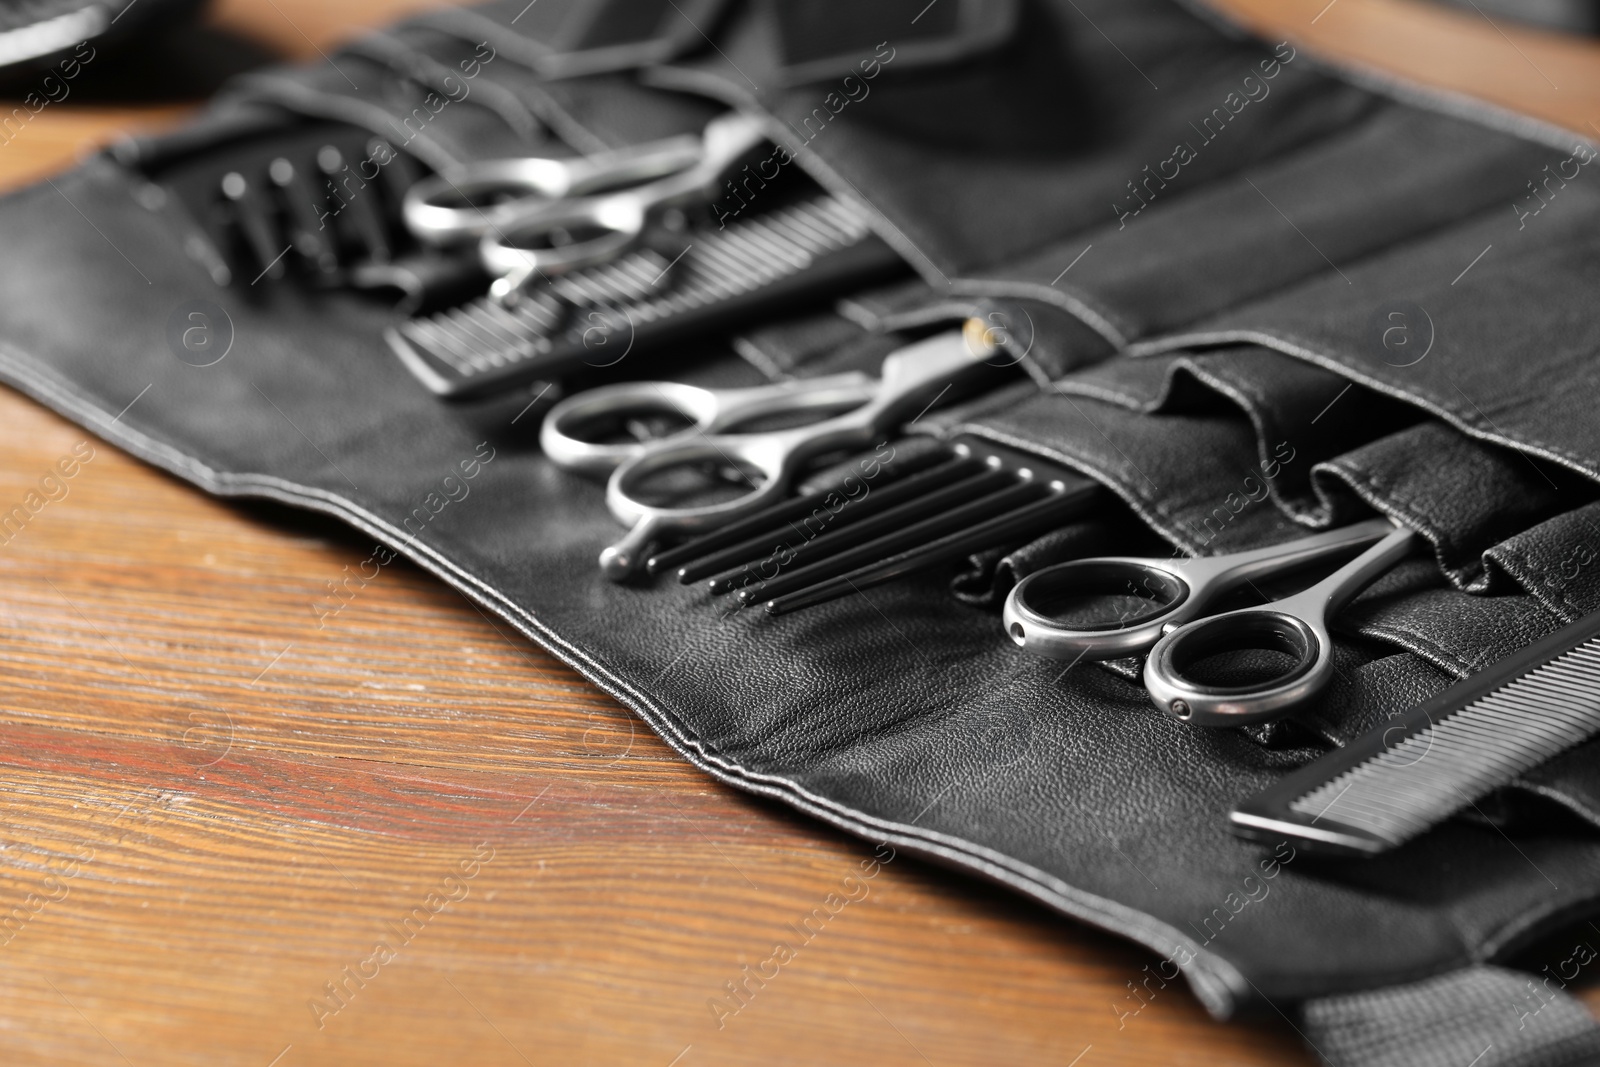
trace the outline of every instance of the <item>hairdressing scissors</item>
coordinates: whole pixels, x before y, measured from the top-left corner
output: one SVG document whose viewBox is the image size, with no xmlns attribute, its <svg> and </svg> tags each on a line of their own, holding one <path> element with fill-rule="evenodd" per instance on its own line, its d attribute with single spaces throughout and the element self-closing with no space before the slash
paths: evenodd
<svg viewBox="0 0 1600 1067">
<path fill-rule="evenodd" d="M 419 238 L 439 245 L 476 238 L 484 268 L 497 277 L 490 292 L 497 301 L 508 302 L 534 275 L 551 275 L 606 262 L 626 252 L 642 238 L 649 222 L 669 209 L 715 200 L 725 173 L 765 138 L 758 119 L 734 111 L 711 120 L 700 137 L 684 136 L 571 160 L 527 158 L 482 162 L 415 184 L 404 199 L 406 223 Z M 498 196 L 502 200 L 479 208 L 474 201 Z"/>
<path fill-rule="evenodd" d="M 827 452 L 869 446 L 937 400 L 945 390 L 984 364 L 994 351 L 982 330 L 941 334 L 901 348 L 884 359 L 879 380 L 855 372 L 753 388 L 718 390 L 667 382 L 628 382 L 599 387 L 559 401 L 548 413 L 541 429 L 541 446 L 560 467 L 597 473 L 610 471 L 606 500 L 612 515 L 633 529 L 600 555 L 602 571 L 618 581 L 640 567 L 650 546 L 665 534 L 706 531 L 757 511 L 780 498 L 805 462 Z M 641 487 L 664 472 L 709 464 L 733 469 L 749 488 L 735 499 L 697 506 L 659 506 L 642 499 Z M 650 441 L 621 444 L 589 443 L 574 435 L 580 426 L 664 411 L 690 420 L 688 428 Z M 776 415 L 816 415 L 819 420 L 795 428 L 763 432 L 738 432 L 739 426 Z"/>
<path fill-rule="evenodd" d="M 566 158 L 523 157 L 480 161 L 416 181 L 405 193 L 402 204 L 404 222 L 415 237 L 428 244 L 445 246 L 477 241 L 490 230 L 508 225 L 522 216 L 565 199 L 609 192 L 676 174 L 696 164 L 705 153 L 702 137 L 683 135 L 589 155 Z"/>
<path fill-rule="evenodd" d="M 1147 653 L 1142 680 L 1156 705 L 1182 721 L 1211 727 L 1273 720 L 1322 691 L 1333 675 L 1333 646 L 1326 620 L 1410 551 L 1415 534 L 1385 519 L 1375 519 L 1254 551 L 1179 560 L 1127 557 L 1085 559 L 1044 568 L 1017 583 L 1004 604 L 1003 621 L 1008 634 L 1022 648 L 1047 657 L 1104 659 Z M 1221 596 L 1244 585 L 1358 550 L 1362 551 L 1330 575 L 1298 594 L 1266 604 L 1202 617 Z M 1252 650 L 1283 653 L 1294 661 L 1285 673 L 1250 685 L 1212 685 L 1195 680 L 1190 673 L 1199 662 L 1219 654 Z M 1120 618 L 1062 621 L 1062 607 L 1074 598 L 1113 597 L 1135 600 L 1133 611 Z"/>
</svg>

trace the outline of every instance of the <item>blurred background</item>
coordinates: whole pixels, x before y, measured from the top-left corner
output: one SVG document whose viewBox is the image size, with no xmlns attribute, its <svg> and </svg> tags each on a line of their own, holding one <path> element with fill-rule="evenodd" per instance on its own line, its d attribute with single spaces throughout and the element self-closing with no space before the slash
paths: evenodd
<svg viewBox="0 0 1600 1067">
<path fill-rule="evenodd" d="M 8 0 L 0 5 L 0 116 L 13 115 L 45 75 L 87 37 L 96 57 L 46 108 L 22 121 L 1 118 L 0 187 L 13 187 L 61 168 L 122 130 L 174 125 L 233 74 L 274 62 L 317 60 L 344 39 L 426 7 L 446 6 L 439 0 L 114 0 Z M 1208 0 L 1210 5 L 1268 35 L 1290 38 L 1332 58 L 1469 94 L 1579 130 L 1600 114 L 1600 81 L 1594 76 L 1595 36 L 1600 33 L 1600 0 Z"/>
</svg>

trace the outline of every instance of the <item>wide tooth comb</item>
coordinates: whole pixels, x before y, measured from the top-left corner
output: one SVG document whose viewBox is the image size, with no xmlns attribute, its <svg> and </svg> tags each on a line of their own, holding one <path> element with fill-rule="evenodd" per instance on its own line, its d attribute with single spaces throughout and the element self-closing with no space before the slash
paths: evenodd
<svg viewBox="0 0 1600 1067">
<path fill-rule="evenodd" d="M 286 157 L 276 157 L 269 165 L 268 178 L 280 191 L 286 217 L 289 239 L 299 255 L 319 276 L 332 277 L 338 270 L 337 247 L 326 238 L 319 208 L 324 202 L 323 193 L 310 182 L 303 171 Z"/>
<path fill-rule="evenodd" d="M 256 277 L 266 277 L 275 281 L 286 273 L 282 261 L 286 246 L 280 247 L 274 227 L 273 211 L 261 188 L 238 171 L 231 171 L 222 177 L 221 190 L 224 200 L 232 208 L 232 221 L 243 238 L 243 243 L 255 261 L 249 268 L 250 273 L 260 272 Z"/>
<path fill-rule="evenodd" d="M 939 566 L 997 547 L 1019 546 L 1104 504 L 1104 495 L 1099 485 L 1078 479 L 1040 481 L 1040 492 L 1030 501 L 979 523 L 920 544 L 911 535 L 897 539 L 910 546 L 844 574 L 767 601 L 764 610 L 773 615 L 789 613 L 866 590 L 928 568 Z M 894 539 L 886 539 L 879 551 L 891 549 Z"/>
<path fill-rule="evenodd" d="M 767 601 L 901 551 L 908 544 L 932 540 L 966 526 L 975 525 L 983 516 L 1024 503 L 1038 495 L 1030 477 L 1005 469 L 998 457 L 988 457 L 979 470 L 964 480 L 910 500 L 855 527 L 820 537 L 800 547 L 781 575 L 751 584 L 748 579 L 737 583 L 736 599 L 745 604 Z M 711 582 L 711 592 L 730 592 L 736 587 L 732 575 Z"/>
<path fill-rule="evenodd" d="M 962 442 L 921 459 L 886 486 L 871 480 L 869 491 L 832 512 L 825 503 L 837 490 L 817 491 L 777 504 L 740 522 L 656 555 L 647 566 L 654 573 L 676 566 L 681 581 L 691 582 L 716 572 L 707 587 L 716 596 L 731 593 L 741 605 L 764 603 L 768 613 L 779 614 L 820 603 L 988 548 L 1022 543 L 1085 512 L 1103 498 L 1097 484 L 1074 476 L 1040 477 L 1034 469 L 977 444 Z M 795 523 L 820 513 L 830 516 L 813 527 Z"/>
<path fill-rule="evenodd" d="M 356 259 L 381 263 L 393 259 L 393 248 L 388 225 L 373 195 L 364 195 L 365 188 L 350 188 L 351 170 L 343 155 L 336 146 L 329 144 L 318 149 L 315 156 L 316 165 L 323 175 L 328 194 L 338 205 L 338 214 L 347 215 L 349 229 L 361 253 Z M 339 181 L 342 173 L 345 181 Z"/>
<path fill-rule="evenodd" d="M 901 487 L 902 480 L 915 481 L 915 476 L 933 466 L 944 471 L 957 463 L 974 465 L 978 462 L 940 446 L 904 455 L 904 448 L 883 463 L 871 479 L 853 470 L 825 481 L 824 485 L 650 557 L 646 565 L 649 573 L 658 574 L 677 566 L 680 583 L 696 581 L 770 553 L 791 536 L 808 537 L 806 523 L 820 511 L 831 516 L 825 523 L 836 528 L 866 515 L 867 500 L 880 507 L 919 489 Z M 848 474 L 854 474 L 869 491 L 857 500 L 848 485 Z M 834 514 L 827 503 L 837 494 L 846 495 L 846 504 Z"/>
<path fill-rule="evenodd" d="M 814 560 L 824 560 L 848 549 L 875 539 L 928 516 L 1009 483 L 1012 479 L 995 458 L 987 462 L 965 454 L 921 475 L 839 508 L 839 519 L 845 520 L 823 534 L 803 527 L 778 550 L 786 553 L 782 566 L 791 573 Z M 744 566 L 718 567 L 721 572 L 707 586 L 717 596 L 763 582 L 760 564 L 748 563 Z M 680 570 L 680 581 L 689 580 L 684 575 L 687 568 Z"/>
<path fill-rule="evenodd" d="M 1379 725 L 1344 748 L 1319 759 L 1239 805 L 1230 817 L 1233 831 L 1241 836 L 1270 842 L 1288 838 L 1313 850 L 1350 855 L 1375 855 L 1405 843 L 1532 768 L 1600 733 L 1600 615 L 1597 611 L 1482 672 L 1469 677 L 1391 721 Z"/>
</svg>

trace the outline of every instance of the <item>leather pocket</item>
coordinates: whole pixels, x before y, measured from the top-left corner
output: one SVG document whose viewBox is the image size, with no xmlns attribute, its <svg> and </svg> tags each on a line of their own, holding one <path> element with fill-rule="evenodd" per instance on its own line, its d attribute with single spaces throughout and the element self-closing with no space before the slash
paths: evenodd
<svg viewBox="0 0 1600 1067">
<path fill-rule="evenodd" d="M 1526 536 L 1496 564 L 1488 554 L 1501 543 L 1600 495 L 1596 485 L 1548 462 L 1468 436 L 1387 395 L 1363 388 L 1328 370 L 1252 345 L 1142 359 L 1112 360 L 1061 378 L 1052 386 L 1057 393 L 1099 399 L 1158 416 L 1235 408 L 1255 432 L 1254 480 L 1241 485 L 1247 500 L 1262 486 L 1285 516 L 1314 529 L 1341 526 L 1379 512 L 1418 531 L 1433 545 L 1441 572 L 1456 587 L 1471 592 L 1536 592 L 1522 576 L 1537 540 Z M 1214 509 L 1199 522 L 1207 534 L 1228 518 Z M 1556 567 L 1572 571 L 1582 553 L 1575 549 Z M 1224 496 L 1224 507 L 1239 504 Z"/>
<path fill-rule="evenodd" d="M 1197 353 L 1182 353 L 1146 359 L 1112 359 L 1064 376 L 1052 383 L 1051 391 L 1067 396 L 1093 397 L 1148 414 L 1164 415 L 1203 412 L 1231 412 L 1243 417 L 1255 435 L 1253 478 L 1240 486 L 1248 499 L 1264 489 L 1286 517 L 1317 529 L 1351 519 L 1348 506 L 1335 514 L 1324 494 L 1318 493 L 1312 479 L 1316 464 L 1415 423 L 1423 417 L 1412 408 L 1360 387 L 1330 372 L 1255 346 L 1238 346 Z M 1203 532 L 1225 519 L 1216 510 L 1201 521 Z M 1224 497 L 1224 506 L 1237 505 Z"/>
<path fill-rule="evenodd" d="M 1253 342 L 1290 354 L 1414 405 L 1475 438 L 1509 446 L 1600 482 L 1600 422 L 1594 418 L 1594 398 L 1600 391 L 1600 317 L 1592 313 L 1600 272 L 1600 160 L 1592 148 L 1579 145 L 1546 152 L 1529 166 L 1520 196 L 1506 197 L 1477 215 L 1295 287 L 1277 296 L 1228 311 L 1203 326 L 1135 348 L 1138 353 Z"/>
<path fill-rule="evenodd" d="M 1181 354 L 1145 359 L 1113 358 L 1062 376 L 1041 389 L 1022 384 L 945 415 L 950 428 L 1011 444 L 1076 468 L 1107 484 L 1156 532 L 1183 553 L 1210 554 L 1294 537 L 1302 526 L 1323 527 L 1369 514 L 1370 503 L 1348 493 L 1335 497 L 1315 484 L 1316 467 L 1380 436 L 1400 431 L 1422 418 L 1414 409 L 1356 386 L 1332 373 L 1257 347 L 1245 346 L 1200 354 Z"/>
<path fill-rule="evenodd" d="M 1514 200 L 1551 153 L 1546 148 L 1457 119 L 1385 103 L 1346 129 L 1336 130 L 1280 156 L 1221 175 L 1199 188 L 1171 188 L 1147 171 L 1135 174 L 1118 213 L 1110 210 L 1104 222 L 959 283 L 965 291 L 1029 298 L 1073 310 L 1119 347 L 1190 327 L 1228 310 L 1319 277 L 1343 283 L 1337 271 L 1374 254 Z"/>
<path fill-rule="evenodd" d="M 1497 571 L 1514 580 L 1562 622 L 1571 622 L 1600 608 L 1600 503 L 1590 503 L 1557 515 L 1501 542 L 1486 552 L 1483 559 L 1492 584 Z"/>
<path fill-rule="evenodd" d="M 1312 480 L 1327 516 L 1348 514 L 1355 499 L 1424 535 L 1433 546 L 1442 573 L 1454 586 L 1469 592 L 1535 592 L 1521 583 L 1493 580 L 1520 577 L 1517 568 L 1487 566 L 1488 554 L 1505 540 L 1522 534 L 1597 494 L 1595 486 L 1567 472 L 1509 449 L 1475 440 L 1431 419 L 1315 466 Z"/>
</svg>

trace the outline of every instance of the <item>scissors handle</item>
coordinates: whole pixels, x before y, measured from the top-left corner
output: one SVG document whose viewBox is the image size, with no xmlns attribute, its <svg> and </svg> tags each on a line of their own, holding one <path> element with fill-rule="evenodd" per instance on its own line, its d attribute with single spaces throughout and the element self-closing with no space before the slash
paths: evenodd
<svg viewBox="0 0 1600 1067">
<path fill-rule="evenodd" d="M 1321 693 L 1333 676 L 1333 644 L 1328 628 L 1328 618 L 1343 608 L 1355 595 L 1410 552 L 1415 536 L 1411 530 L 1390 525 L 1390 533 L 1319 583 L 1298 594 L 1263 606 L 1242 609 L 1194 621 L 1170 631 L 1156 643 L 1144 665 L 1144 683 L 1155 704 L 1179 720 L 1202 726 L 1230 726 L 1273 720 Z M 1195 680 L 1189 672 L 1201 661 L 1221 653 L 1264 650 L 1290 656 L 1294 664 L 1278 676 L 1260 683 L 1235 686 L 1210 685 Z"/>
<path fill-rule="evenodd" d="M 541 428 L 540 441 L 543 452 L 560 467 L 581 472 L 608 474 L 647 446 L 642 442 L 605 443 L 586 440 L 579 434 L 582 428 L 617 424 L 630 417 L 666 413 L 687 420 L 690 425 L 651 444 L 724 432 L 745 423 L 775 414 L 829 413 L 870 401 L 878 383 L 858 371 L 800 381 L 738 389 L 708 389 L 675 382 L 628 382 L 598 387 L 563 399 L 549 410 Z"/>
<path fill-rule="evenodd" d="M 794 474 L 806 461 L 822 453 L 870 446 L 906 419 L 932 403 L 960 378 L 983 365 L 994 349 L 975 352 L 962 332 L 951 332 L 914 343 L 887 356 L 870 400 L 853 410 L 812 424 L 779 432 L 740 434 L 682 434 L 646 444 L 613 471 L 607 486 L 607 504 L 617 520 L 634 525 L 629 534 L 601 554 L 601 568 L 608 577 L 620 581 L 640 567 L 652 544 L 665 534 L 697 532 L 725 524 L 773 503 L 786 493 Z M 642 485 L 668 469 L 706 464 L 732 465 L 752 476 L 750 492 L 731 500 L 698 507 L 661 507 L 641 500 Z"/>
<path fill-rule="evenodd" d="M 483 234 L 511 225 L 517 218 L 568 198 L 592 195 L 662 178 L 694 166 L 704 154 L 703 138 L 693 135 L 682 135 L 589 155 L 569 158 L 522 157 L 475 162 L 420 180 L 408 189 L 402 201 L 402 216 L 411 233 L 426 244 L 445 246 L 482 238 Z"/>
<path fill-rule="evenodd" d="M 1100 660 L 1148 653 L 1166 631 L 1195 619 L 1220 597 L 1247 583 L 1363 547 L 1388 535 L 1395 527 L 1386 519 L 1376 519 L 1263 548 L 1218 556 L 1177 559 L 1110 557 L 1072 561 L 1045 568 L 1021 580 L 1008 595 L 1001 617 L 1011 639 L 1027 651 L 1050 658 Z M 1071 623 L 1062 620 L 1058 606 L 1071 601 L 1091 600 L 1102 607 L 1073 612 Z M 1105 603 L 1125 606 L 1118 615 L 1105 610 Z"/>
<path fill-rule="evenodd" d="M 657 180 L 620 191 L 560 200 L 531 210 L 484 234 L 478 253 L 487 271 L 499 276 L 490 291 L 495 300 L 510 302 L 531 277 L 553 275 L 606 262 L 623 253 L 640 239 L 651 217 L 668 208 L 715 200 L 724 174 L 765 138 L 759 119 L 733 112 L 710 121 L 705 129 L 700 154 L 693 164 Z"/>
</svg>

